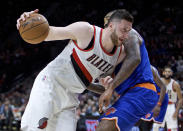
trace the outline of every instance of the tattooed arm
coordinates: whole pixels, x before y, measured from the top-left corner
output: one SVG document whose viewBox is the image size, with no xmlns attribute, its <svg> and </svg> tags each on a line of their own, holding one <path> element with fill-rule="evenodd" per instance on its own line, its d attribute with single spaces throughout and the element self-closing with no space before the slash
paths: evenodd
<svg viewBox="0 0 183 131">
<path fill-rule="evenodd" d="M 126 55 L 126 56 L 121 67 L 121 68 L 111 84 L 111 88 L 114 89 L 127 79 L 133 72 L 140 63 L 141 62 L 140 49 L 140 44 L 141 42 L 137 34 L 135 33 L 137 32 L 130 32 L 128 40 L 124 43 L 124 48 Z"/>
<path fill-rule="evenodd" d="M 132 30 L 132 32 L 130 32 L 128 40 L 124 43 L 124 48 L 126 55 L 122 65 L 119 72 L 118 73 L 115 77 L 113 81 L 109 84 L 108 85 L 108 86 L 104 93 L 100 96 L 99 101 L 99 111 L 102 112 L 102 109 L 103 105 L 108 106 L 110 102 L 110 100 L 112 96 L 114 89 L 127 79 L 133 72 L 140 63 L 141 61 L 140 50 L 140 46 L 141 42 L 142 42 L 140 38 L 137 34 L 137 33 Z"/>
</svg>

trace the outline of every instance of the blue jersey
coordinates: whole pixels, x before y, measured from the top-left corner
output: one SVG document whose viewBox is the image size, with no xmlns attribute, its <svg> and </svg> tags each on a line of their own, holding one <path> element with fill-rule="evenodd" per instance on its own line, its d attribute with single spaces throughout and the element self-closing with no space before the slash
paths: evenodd
<svg viewBox="0 0 183 131">
<path fill-rule="evenodd" d="M 145 42 L 144 39 L 140 47 L 141 62 L 131 75 L 122 83 L 115 89 L 118 94 L 122 94 L 128 89 L 131 87 L 133 87 L 137 84 L 144 83 L 153 83 L 154 85 L 153 76 L 150 66 L 150 63 L 147 50 L 145 46 Z M 116 67 L 115 72 L 116 75 L 118 73 L 120 69 L 122 64 L 120 64 Z"/>
</svg>

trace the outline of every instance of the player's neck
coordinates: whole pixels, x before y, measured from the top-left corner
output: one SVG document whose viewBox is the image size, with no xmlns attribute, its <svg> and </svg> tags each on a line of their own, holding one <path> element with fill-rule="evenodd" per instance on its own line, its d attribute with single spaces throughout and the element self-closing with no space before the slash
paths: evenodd
<svg viewBox="0 0 183 131">
<path fill-rule="evenodd" d="M 165 84 L 169 84 L 171 80 L 171 78 L 168 79 L 164 78 L 163 77 Z"/>
<path fill-rule="evenodd" d="M 114 46 L 113 42 L 112 44 L 111 36 L 109 35 L 111 35 L 107 29 L 103 29 L 103 32 L 101 42 L 103 43 L 101 43 L 103 47 L 105 50 L 106 51 L 109 53 L 113 50 Z"/>
</svg>

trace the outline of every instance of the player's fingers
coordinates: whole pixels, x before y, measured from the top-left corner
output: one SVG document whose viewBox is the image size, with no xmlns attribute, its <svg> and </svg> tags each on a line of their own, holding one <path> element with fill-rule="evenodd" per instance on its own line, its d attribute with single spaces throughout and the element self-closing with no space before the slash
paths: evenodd
<svg viewBox="0 0 183 131">
<path fill-rule="evenodd" d="M 99 112 L 102 113 L 103 103 L 103 99 L 99 98 Z"/>
<path fill-rule="evenodd" d="M 17 20 L 17 24 L 16 25 L 18 30 L 20 26 L 20 22 L 21 18 L 20 18 L 18 19 Z"/>
<path fill-rule="evenodd" d="M 39 9 L 36 9 L 32 12 L 37 13 L 39 12 Z"/>
<path fill-rule="evenodd" d="M 104 79 L 104 84 L 108 84 L 108 80 L 112 77 L 108 76 Z"/>
<path fill-rule="evenodd" d="M 31 17 L 30 16 L 31 12 L 28 12 L 24 13 L 25 18 Z"/>
<path fill-rule="evenodd" d="M 30 15 L 34 13 L 38 13 L 39 10 L 37 9 L 33 10 L 35 11 L 25 12 L 24 16 L 25 14 L 26 17 L 30 17 Z"/>
<path fill-rule="evenodd" d="M 100 81 L 100 84 L 104 85 L 104 78 L 100 78 L 99 83 Z"/>
<path fill-rule="evenodd" d="M 111 78 L 108 80 L 108 84 L 112 82 L 113 80 L 113 78 Z"/>
<path fill-rule="evenodd" d="M 21 20 L 25 21 L 25 13 L 24 13 L 20 16 Z"/>
</svg>

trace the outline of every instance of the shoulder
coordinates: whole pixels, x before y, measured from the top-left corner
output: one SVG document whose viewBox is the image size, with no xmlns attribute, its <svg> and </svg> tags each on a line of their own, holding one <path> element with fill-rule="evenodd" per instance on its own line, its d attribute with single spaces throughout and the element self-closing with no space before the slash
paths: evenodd
<svg viewBox="0 0 183 131">
<path fill-rule="evenodd" d="M 180 87 L 179 83 L 177 81 L 173 79 L 172 78 L 173 82 L 173 86 L 178 87 Z"/>
<path fill-rule="evenodd" d="M 129 33 L 129 38 L 128 36 L 129 42 L 131 40 L 135 40 L 139 41 L 140 45 L 143 41 L 143 38 L 141 36 L 136 30 L 132 28 L 130 32 Z"/>
<path fill-rule="evenodd" d="M 81 27 L 79 28 L 89 32 L 93 33 L 94 31 L 93 25 L 90 24 L 90 23 L 82 21 L 78 22 L 75 22 L 76 26 L 77 26 Z"/>
<path fill-rule="evenodd" d="M 172 87 L 174 92 L 180 91 L 181 90 L 180 87 L 179 83 L 173 79 Z"/>
</svg>

